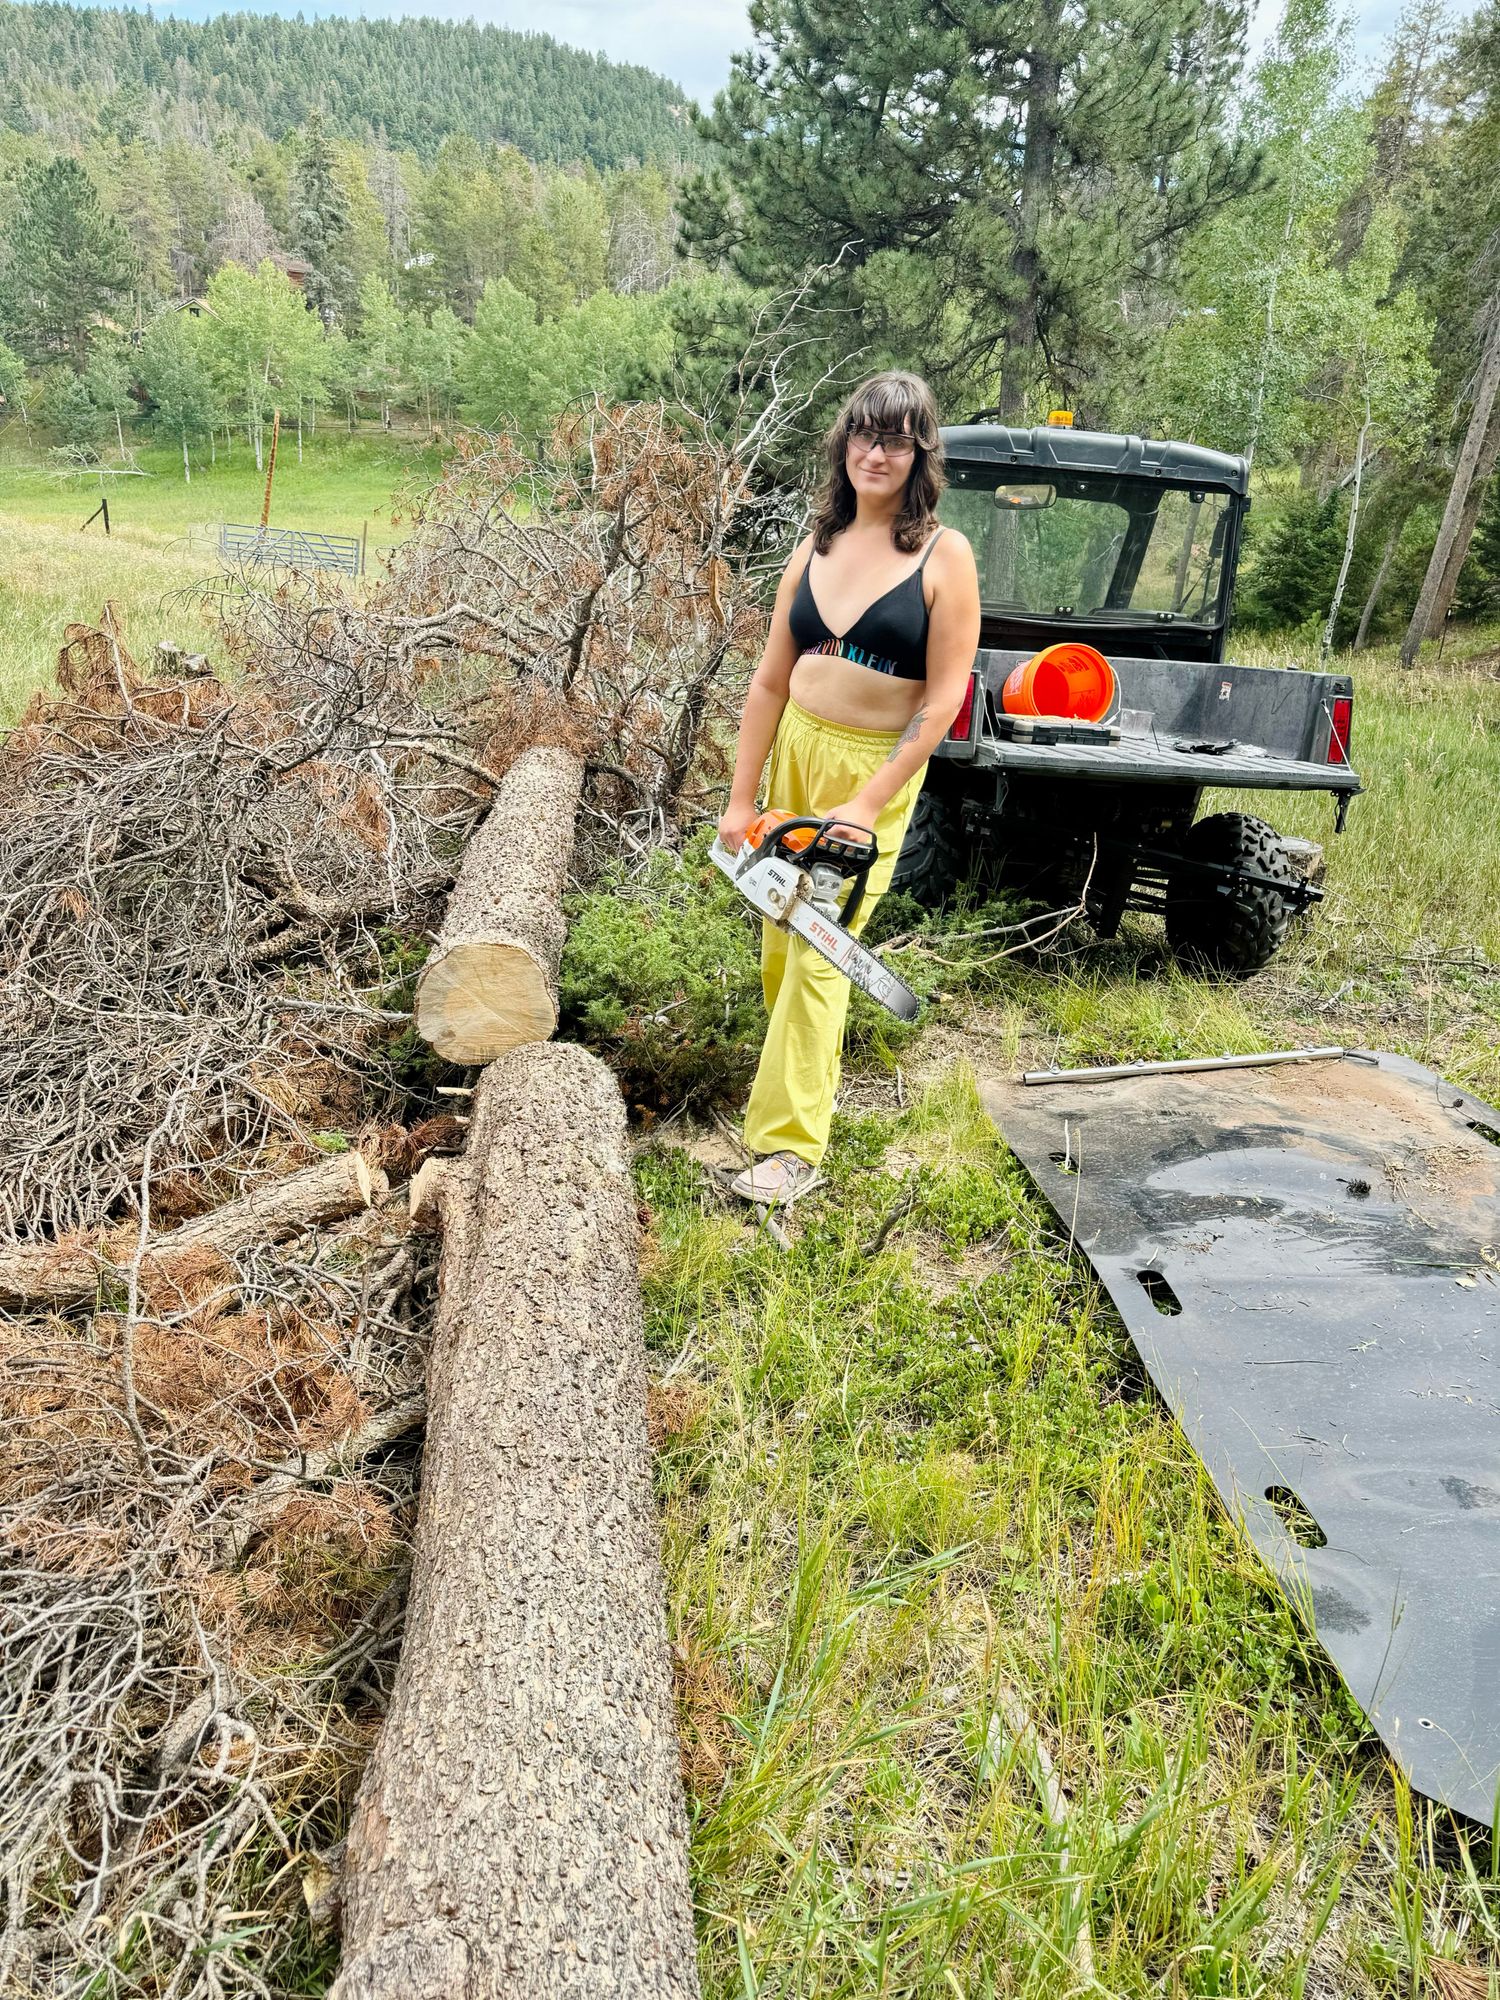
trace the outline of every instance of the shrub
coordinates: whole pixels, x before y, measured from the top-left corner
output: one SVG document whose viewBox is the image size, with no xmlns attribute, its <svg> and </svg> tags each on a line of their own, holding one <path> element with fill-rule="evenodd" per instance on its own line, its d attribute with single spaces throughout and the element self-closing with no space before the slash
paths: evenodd
<svg viewBox="0 0 1500 2000">
<path fill-rule="evenodd" d="M 621 866 L 609 871 L 595 890 L 569 900 L 570 928 L 560 970 L 560 1014 L 567 1031 L 611 1062 L 630 1101 L 652 1109 L 684 1103 L 699 1108 L 734 1099 L 748 1086 L 758 1059 L 765 1019 L 760 994 L 757 923 L 739 895 L 707 857 L 712 831 L 704 831 L 679 855 L 662 849 L 653 854 L 644 874 L 632 879 Z"/>
<path fill-rule="evenodd" d="M 755 1072 L 765 1031 L 759 967 L 759 920 L 707 856 L 713 830 L 705 829 L 679 855 L 659 850 L 639 877 L 615 867 L 592 891 L 569 900 L 570 929 L 560 971 L 560 1012 L 565 1030 L 612 1064 L 631 1103 L 653 1110 L 684 1105 L 699 1109 L 741 1100 Z M 915 1032 L 856 990 L 851 996 L 846 1042 L 848 1054 L 886 1060 Z M 924 999 L 936 988 L 941 970 L 931 959 L 897 955 L 892 964 Z M 897 921 L 910 899 L 890 896 L 875 913 L 869 941 L 874 944 L 888 902 Z"/>
<path fill-rule="evenodd" d="M 46 421 L 55 433 L 63 450 L 81 462 L 92 463 L 99 457 L 98 448 L 110 428 L 109 417 L 94 402 L 84 381 L 66 368 L 59 366 L 48 371 L 44 379 L 44 413 Z"/>
<path fill-rule="evenodd" d="M 1245 572 L 1238 587 L 1235 620 L 1237 628 L 1269 631 L 1300 627 L 1327 617 L 1342 556 L 1343 537 L 1342 508 L 1337 494 L 1320 503 L 1311 495 L 1298 495 L 1259 533 L 1252 527 Z"/>
</svg>

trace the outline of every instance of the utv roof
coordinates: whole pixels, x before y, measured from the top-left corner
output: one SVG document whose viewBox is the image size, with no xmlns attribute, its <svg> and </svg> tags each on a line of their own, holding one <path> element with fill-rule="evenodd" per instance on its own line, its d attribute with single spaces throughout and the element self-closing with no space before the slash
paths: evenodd
<svg viewBox="0 0 1500 2000">
<path fill-rule="evenodd" d="M 1019 428 L 975 421 L 942 428 L 941 435 L 948 460 L 1152 478 L 1172 483 L 1213 486 L 1244 496 L 1248 491 L 1249 469 L 1245 458 L 1190 444 L 1051 426 Z"/>
</svg>

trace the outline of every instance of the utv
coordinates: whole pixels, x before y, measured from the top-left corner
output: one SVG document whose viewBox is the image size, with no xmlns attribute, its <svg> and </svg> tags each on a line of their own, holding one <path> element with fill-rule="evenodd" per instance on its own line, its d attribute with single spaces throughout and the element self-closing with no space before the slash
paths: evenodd
<svg viewBox="0 0 1500 2000">
<path fill-rule="evenodd" d="M 1007 887 L 1062 905 L 1081 900 L 1099 936 L 1113 937 L 1127 908 L 1161 913 L 1172 953 L 1197 969 L 1238 977 L 1264 966 L 1282 944 L 1292 918 L 1320 898 L 1321 847 L 1284 836 L 1249 812 L 1197 812 L 1205 788 L 1328 791 L 1336 797 L 1335 833 L 1361 784 L 1349 761 L 1354 686 L 1348 675 L 1225 664 L 1225 637 L 1249 496 L 1246 460 L 1197 446 L 1075 430 L 1066 412 L 1031 430 L 999 426 L 985 411 L 942 432 L 949 480 L 937 513 L 969 538 L 979 569 L 983 623 L 968 698 L 930 765 L 891 886 L 938 905 L 963 881 L 985 890 Z M 1014 667 L 1061 640 L 1083 641 L 1106 655 L 1118 682 L 1114 707 L 1095 726 L 1007 716 L 1000 691 Z"/>
</svg>

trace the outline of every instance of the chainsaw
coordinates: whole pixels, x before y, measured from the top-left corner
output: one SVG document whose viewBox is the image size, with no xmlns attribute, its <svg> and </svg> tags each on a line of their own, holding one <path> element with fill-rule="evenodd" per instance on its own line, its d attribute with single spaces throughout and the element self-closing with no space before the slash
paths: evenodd
<svg viewBox="0 0 1500 2000">
<path fill-rule="evenodd" d="M 832 821 L 770 809 L 753 819 L 738 855 L 732 855 L 717 838 L 710 851 L 710 857 L 760 915 L 806 941 L 852 983 L 903 1020 L 915 1019 L 921 1003 L 909 987 L 853 936 L 847 927 L 861 906 L 869 873 L 879 854 L 873 830 L 854 828 L 861 838 L 834 837 Z M 853 884 L 841 909 L 839 900 L 846 880 Z"/>
</svg>

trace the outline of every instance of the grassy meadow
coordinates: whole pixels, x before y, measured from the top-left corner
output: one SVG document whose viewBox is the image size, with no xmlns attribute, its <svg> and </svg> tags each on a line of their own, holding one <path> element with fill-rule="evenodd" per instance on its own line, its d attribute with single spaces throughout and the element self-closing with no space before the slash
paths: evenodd
<svg viewBox="0 0 1500 2000">
<path fill-rule="evenodd" d="M 121 603 L 131 649 L 144 658 L 162 638 L 212 653 L 217 634 L 195 588 L 218 572 L 217 531 L 222 524 L 259 522 L 265 482 L 243 437 L 218 450 L 216 464 L 194 464 L 191 483 L 184 482 L 180 454 L 148 446 L 132 453 L 138 472 L 63 473 L 39 451 L 30 451 L 14 423 L 0 437 L 0 725 L 13 720 L 33 688 L 50 677 L 65 623 L 96 618 L 106 597 Z M 410 484 L 429 486 L 441 466 L 439 451 L 376 433 L 354 435 L 328 427 L 305 438 L 300 464 L 294 432 L 282 433 L 271 508 L 271 524 L 367 538 L 370 565 L 402 536 L 400 496 Z M 100 520 L 84 527 L 103 490 L 109 497 L 112 533 L 106 540 Z"/>
</svg>

